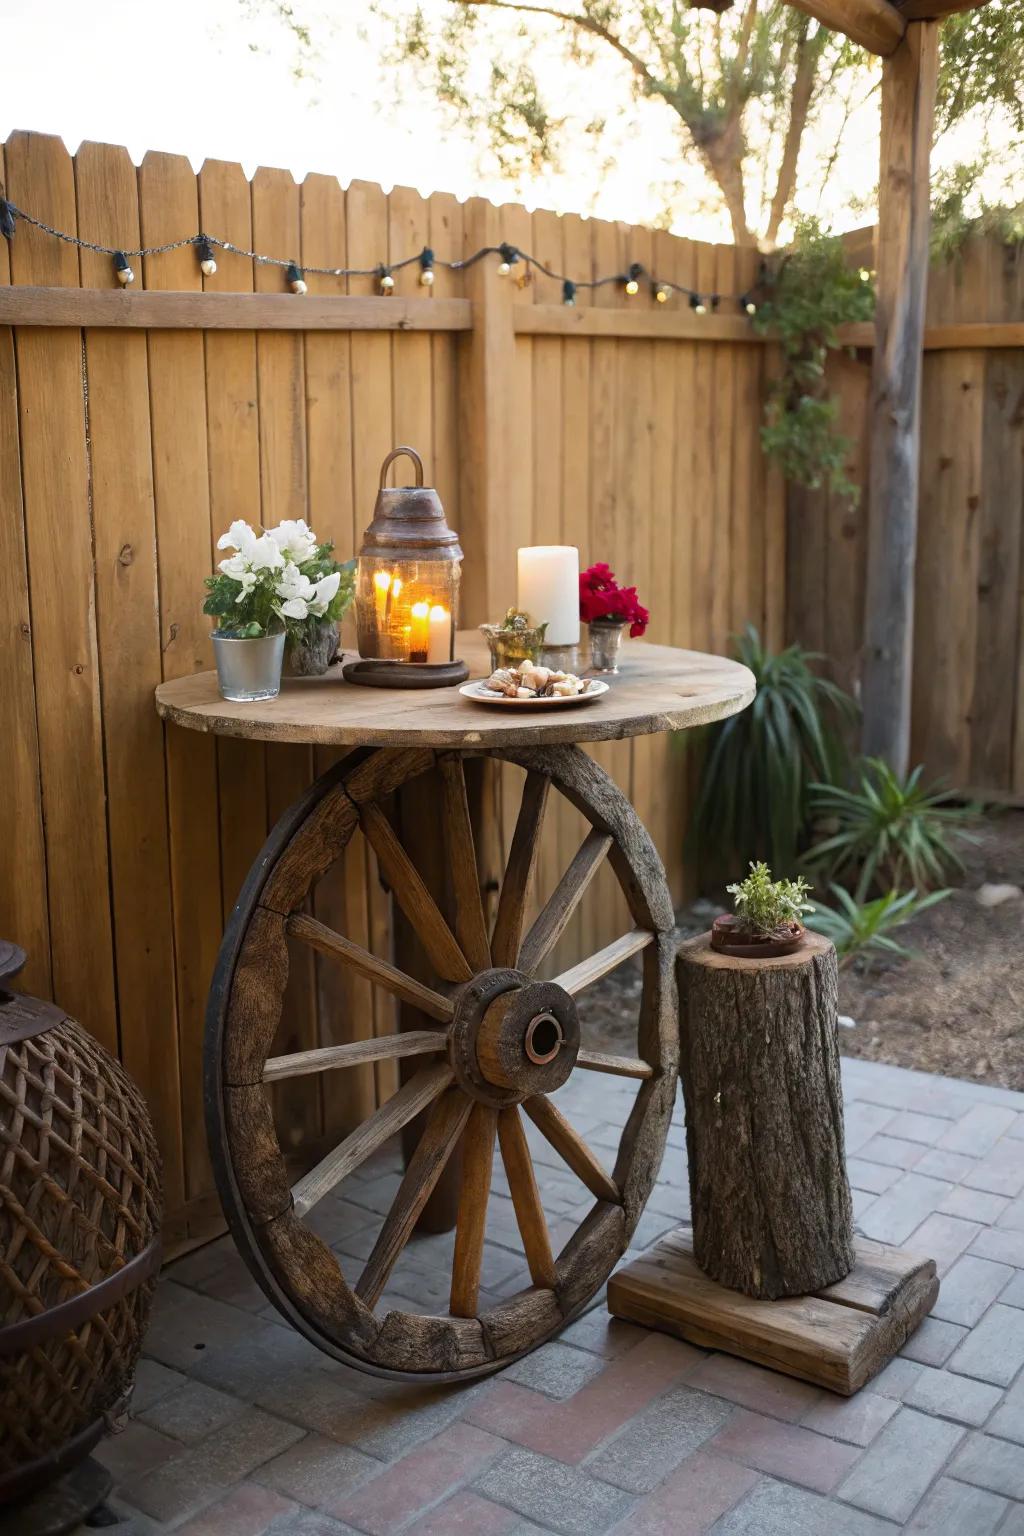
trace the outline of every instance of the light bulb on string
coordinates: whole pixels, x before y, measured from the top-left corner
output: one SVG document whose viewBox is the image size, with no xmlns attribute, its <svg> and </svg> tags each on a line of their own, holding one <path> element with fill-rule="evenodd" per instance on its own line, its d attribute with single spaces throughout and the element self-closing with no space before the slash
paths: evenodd
<svg viewBox="0 0 1024 1536">
<path fill-rule="evenodd" d="M 117 280 L 122 286 L 126 286 L 134 281 L 134 273 L 126 256 L 122 251 L 116 251 L 113 256 L 113 263 Z"/>
<path fill-rule="evenodd" d="M 716 293 L 711 296 L 710 305 L 712 311 L 717 312 L 721 303 L 721 299 L 720 295 Z"/>
<path fill-rule="evenodd" d="M 200 233 L 194 242 L 197 257 L 200 265 L 200 269 L 204 276 L 213 276 L 217 270 L 217 263 L 212 245 L 208 237 Z"/>
<path fill-rule="evenodd" d="M 563 304 L 567 306 L 575 306 L 577 286 L 571 279 L 564 279 L 562 287 L 562 292 Z"/>
<path fill-rule="evenodd" d="M 639 291 L 639 279 L 643 273 L 642 264 L 633 262 L 630 266 L 624 282 L 624 290 L 626 295 L 632 297 L 637 295 Z"/>
<path fill-rule="evenodd" d="M 0 234 L 10 242 L 15 237 L 16 224 L 15 217 L 10 204 L 6 198 L 0 195 Z"/>
<path fill-rule="evenodd" d="M 513 245 L 503 241 L 498 248 L 501 259 L 497 270 L 499 276 L 509 276 L 512 266 L 518 262 L 520 258 L 518 249 Z"/>
<path fill-rule="evenodd" d="M 307 285 L 303 277 L 302 272 L 298 265 L 293 262 L 286 267 L 286 280 L 293 293 L 300 296 L 307 293 Z"/>
<path fill-rule="evenodd" d="M 393 293 L 395 286 L 395 280 L 391 272 L 383 263 L 378 269 L 378 287 L 381 294 L 385 296 L 389 296 Z"/>
<path fill-rule="evenodd" d="M 750 293 L 741 295 L 738 302 L 747 315 L 753 317 L 757 312 L 757 304 Z"/>
<path fill-rule="evenodd" d="M 707 306 L 702 296 L 696 293 L 691 293 L 689 300 L 690 307 L 696 315 L 703 316 L 707 314 Z"/>
<path fill-rule="evenodd" d="M 652 291 L 654 299 L 660 304 L 664 304 L 670 299 L 670 290 L 667 284 L 663 283 L 652 283 Z"/>
<path fill-rule="evenodd" d="M 434 251 L 426 246 L 421 253 L 419 259 L 421 269 L 419 279 L 420 285 L 428 287 L 433 285 L 435 277 L 434 270 Z"/>
</svg>

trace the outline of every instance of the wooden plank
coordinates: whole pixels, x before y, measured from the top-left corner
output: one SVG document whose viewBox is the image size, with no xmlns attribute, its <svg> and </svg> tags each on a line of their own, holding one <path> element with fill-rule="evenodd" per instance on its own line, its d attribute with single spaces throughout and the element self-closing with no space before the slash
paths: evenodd
<svg viewBox="0 0 1024 1536">
<path fill-rule="evenodd" d="M 449 525 L 458 529 L 461 525 L 460 511 L 459 379 L 458 349 L 463 344 L 457 332 L 434 332 L 431 341 L 434 482 L 444 506 Z M 463 297 L 466 287 L 465 274 L 450 271 L 443 263 L 463 257 L 463 205 L 451 194 L 434 192 L 429 199 L 429 243 L 437 259 L 433 286 L 429 291 L 433 303 L 455 297 L 470 306 L 470 325 L 472 321 L 472 308 L 469 300 Z"/>
<path fill-rule="evenodd" d="M 425 881 L 413 864 L 384 814 L 375 802 L 361 806 L 361 820 L 364 833 L 375 853 L 382 873 L 428 955 L 437 974 L 446 980 L 457 982 L 470 980 L 473 973 Z"/>
<path fill-rule="evenodd" d="M 27 285 L 20 293 L 0 292 L 0 323 L 46 327 L 83 326 L 156 330 L 218 330 L 467 332 L 472 326 L 471 306 L 466 300 L 455 298 L 432 303 L 420 298 L 385 298 L 380 296 L 294 295 L 286 291 L 283 268 L 257 264 L 257 272 L 265 272 L 272 287 L 260 293 L 180 290 L 157 294 L 138 291 L 85 289 L 69 293 L 43 282 Z M 232 260 L 230 253 L 216 251 L 217 267 Z M 185 247 L 185 256 L 195 264 L 194 250 Z M 31 226 L 19 225 L 19 235 L 25 234 Z"/>
<path fill-rule="evenodd" d="M 162 726 L 152 707 L 152 693 L 161 676 L 160 625 L 146 336 L 87 330 L 84 341 L 90 395 L 91 495 L 95 557 L 98 648 L 103 687 L 103 721 L 107 776 L 107 801 L 121 1058 L 149 1104 L 163 1160 L 165 1199 L 174 1209 L 184 1198 L 170 864 Z M 132 248 L 140 245 L 137 172 L 125 148 L 89 143 L 80 146 L 75 163 L 79 232 L 84 238 Z M 117 282 L 110 259 L 82 250 L 81 281 L 98 286 Z"/>
<path fill-rule="evenodd" d="M 523 943 L 518 962 L 520 968 L 528 975 L 534 974 L 564 932 L 612 845 L 613 839 L 599 829 L 590 829 L 545 906 L 535 921 Z"/>
<path fill-rule="evenodd" d="M 500 895 L 497 917 L 491 943 L 492 963 L 496 966 L 515 966 L 518 961 L 526 912 L 529 901 L 541 843 L 541 832 L 551 781 L 544 775 L 532 772 L 527 775 Z"/>
<path fill-rule="evenodd" d="M 201 613 L 202 582 L 212 567 L 204 348 L 201 334 L 160 332 L 147 337 L 160 607 L 162 668 L 165 681 L 186 676 L 210 666 L 209 622 Z M 165 732 L 165 739 L 186 1196 L 193 1200 L 211 1189 L 202 1104 L 201 1055 L 207 993 L 217 956 L 222 914 L 216 745 L 211 741 L 189 741 L 179 732 Z M 198 223 L 196 178 L 186 158 L 150 152 L 138 172 L 141 236 L 147 246 L 173 240 Z M 149 290 L 199 288 L 203 281 L 192 248 L 144 259 L 135 279 Z"/>
<path fill-rule="evenodd" d="M 887 1364 L 931 1309 L 940 1289 L 933 1261 L 899 1250 L 857 1239 L 857 1264 L 847 1280 L 816 1295 L 772 1301 L 756 1300 L 712 1282 L 696 1267 L 689 1228 L 679 1228 L 611 1277 L 608 1288 L 608 1307 L 614 1315 L 674 1334 L 704 1348 L 719 1349 L 847 1396 L 855 1393 Z"/>
<path fill-rule="evenodd" d="M 704 340 L 761 345 L 762 341 L 744 317 L 727 314 L 696 316 L 684 299 L 674 299 L 671 304 L 686 305 L 685 309 L 659 305 L 653 308 L 647 306 L 645 289 L 643 302 L 624 298 L 620 287 L 610 284 L 607 289 L 596 289 L 596 296 L 608 292 L 613 299 L 582 307 L 578 295 L 576 305 L 537 304 L 514 312 L 514 327 L 517 335 L 631 339 L 657 341 Z M 631 234 L 631 246 L 639 247 L 641 230 Z M 601 272 L 606 276 L 609 269 L 606 265 Z"/>
<path fill-rule="evenodd" d="M 445 845 L 449 865 L 455 912 L 455 935 L 473 971 L 488 969 L 491 963 L 488 928 L 483 907 L 474 836 L 467 791 L 464 759 L 455 755 L 440 758 L 439 768 L 442 780 Z"/>
<path fill-rule="evenodd" d="M 398 996 L 432 1017 L 447 1023 L 454 1018 L 454 1006 L 450 1000 L 328 927 L 322 922 L 306 913 L 294 912 L 287 920 L 288 934 L 354 969 L 373 983 Z"/>
<path fill-rule="evenodd" d="M 15 340 L 11 328 L 0 329 L 0 614 L 0 674 L 5 680 L 5 704 L 8 732 L 6 767 L 7 793 L 0 797 L 0 843 L 8 850 L 19 877 L 0 882 L 0 931 L 17 941 L 30 957 L 17 984 L 29 993 L 44 997 L 51 996 L 50 947 L 33 649 L 19 435 Z M 10 281 L 7 241 L 0 250 L 0 287 Z M 0 146 L 0 177 L 3 173 L 3 150 Z"/>
<path fill-rule="evenodd" d="M 893 0 L 906 22 L 937 19 L 975 9 L 987 3 L 987 0 Z"/>
<path fill-rule="evenodd" d="M 293 1187 L 294 1211 L 300 1217 L 306 1215 L 317 1202 L 437 1097 L 452 1082 L 453 1074 L 447 1063 L 423 1068 L 384 1105 L 325 1157 Z"/>
<path fill-rule="evenodd" d="M 876 320 L 878 343 L 874 351 L 872 433 L 865 637 L 862 746 L 866 754 L 883 756 L 898 773 L 906 772 L 909 759 L 914 617 L 914 565 L 916 544 L 920 438 L 921 351 L 928 266 L 929 218 L 929 165 L 937 81 L 938 27 L 931 22 L 910 24 L 905 43 L 883 66 L 879 243 Z"/>
<path fill-rule="evenodd" d="M 946 776 L 953 785 L 970 781 L 974 686 L 978 668 L 992 667 L 992 658 L 977 653 L 978 591 L 982 489 L 982 462 L 985 362 L 983 354 L 951 353 L 930 361 L 924 384 L 924 409 L 930 426 L 921 464 L 921 518 L 917 566 L 919 601 L 916 606 L 914 640 L 919 663 L 913 698 L 912 734 L 913 760 L 924 762 L 929 776 Z"/>
<path fill-rule="evenodd" d="M 649 1064 L 639 1059 L 616 1056 L 589 1050 L 580 1050 L 577 1059 L 577 1066 L 585 1070 L 590 1070 L 610 1075 L 646 1080 L 653 1076 L 653 1070 Z"/>
<path fill-rule="evenodd" d="M 446 1051 L 447 1039 L 445 1032 L 423 1031 L 397 1035 L 387 1038 L 356 1041 L 345 1045 L 331 1046 L 287 1056 L 269 1058 L 264 1069 L 263 1082 L 269 1082 L 289 1077 L 347 1069 L 382 1060 L 421 1056 Z"/>
<path fill-rule="evenodd" d="M 897 9 L 887 0 L 787 0 L 791 5 L 817 20 L 830 29 L 844 34 L 873 53 L 888 56 L 896 50 L 906 30 L 906 22 Z"/>
<path fill-rule="evenodd" d="M 258 395 L 255 335 L 246 331 L 210 332 L 204 340 L 211 538 L 214 542 L 237 518 L 256 524 L 261 520 Z M 222 876 L 222 906 L 226 922 L 247 873 L 262 844 L 267 828 L 265 748 L 260 744 L 223 740 L 217 744 Z M 207 159 L 198 178 L 200 220 L 204 229 L 215 229 L 241 249 L 252 249 L 251 187 L 240 165 Z M 253 263 L 239 255 L 217 250 L 217 273 L 201 278 L 205 293 L 252 292 Z M 215 564 L 224 553 L 213 551 Z"/>
<path fill-rule="evenodd" d="M 82 336 L 73 329 L 49 332 L 29 328 L 17 334 L 17 397 L 20 422 L 21 470 L 36 685 L 36 706 L 46 853 L 53 996 L 108 1048 L 117 1051 L 117 1021 L 111 926 L 102 729 L 82 365 Z M 5 158 L 8 196 L 56 226 L 74 233 L 77 219 L 72 162 L 59 138 L 19 132 L 7 139 Z M 77 251 L 23 225 L 9 251 L 12 282 L 76 287 L 79 279 Z M 51 575 L 58 558 L 62 576 L 58 589 Z"/>
</svg>

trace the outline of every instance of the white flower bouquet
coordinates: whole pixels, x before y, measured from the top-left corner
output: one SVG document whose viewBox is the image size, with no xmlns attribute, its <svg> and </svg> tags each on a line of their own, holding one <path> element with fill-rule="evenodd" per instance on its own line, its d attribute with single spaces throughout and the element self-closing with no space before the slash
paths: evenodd
<svg viewBox="0 0 1024 1536">
<path fill-rule="evenodd" d="M 260 534 L 245 520 L 236 520 L 218 542 L 218 549 L 235 551 L 218 564 L 218 573 L 206 578 L 207 595 L 202 610 L 216 619 L 216 633 L 224 637 L 256 639 L 285 631 L 291 644 L 311 643 L 319 626 L 337 623 L 352 600 L 355 561 L 341 565 L 333 559 L 333 544 L 319 542 L 304 520 L 287 520 Z"/>
</svg>

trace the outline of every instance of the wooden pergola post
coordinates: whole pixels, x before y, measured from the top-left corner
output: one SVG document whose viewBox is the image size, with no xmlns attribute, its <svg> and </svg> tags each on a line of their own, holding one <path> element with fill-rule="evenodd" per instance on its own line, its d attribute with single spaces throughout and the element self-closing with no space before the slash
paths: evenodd
<svg viewBox="0 0 1024 1536">
<path fill-rule="evenodd" d="M 876 339 L 873 360 L 868 546 L 863 679 L 863 752 L 883 758 L 902 775 L 909 767 L 915 571 L 918 500 L 922 350 L 929 261 L 930 195 L 929 169 L 937 79 L 938 22 L 911 22 L 900 45 L 883 63 L 881 154 L 878 227 Z"/>
</svg>

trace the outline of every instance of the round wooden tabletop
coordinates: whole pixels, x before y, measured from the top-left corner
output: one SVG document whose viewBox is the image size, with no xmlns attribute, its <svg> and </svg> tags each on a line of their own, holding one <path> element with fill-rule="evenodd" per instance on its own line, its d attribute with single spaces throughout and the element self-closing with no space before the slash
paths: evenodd
<svg viewBox="0 0 1024 1536">
<path fill-rule="evenodd" d="M 505 708 L 472 703 L 453 688 L 430 690 L 380 689 L 345 683 L 339 666 L 332 666 L 323 678 L 286 679 L 278 698 L 261 702 L 233 703 L 221 698 L 213 670 L 163 683 L 155 691 L 160 716 L 192 730 L 260 740 L 331 745 L 489 747 L 597 742 L 688 728 L 725 718 L 745 708 L 755 696 L 754 677 L 746 667 L 722 657 L 630 640 L 624 645 L 619 675 L 608 677 L 609 692 L 593 702 L 556 709 Z M 490 670 L 486 644 L 477 631 L 461 631 L 455 653 L 468 663 L 471 678 L 486 678 Z"/>
</svg>

